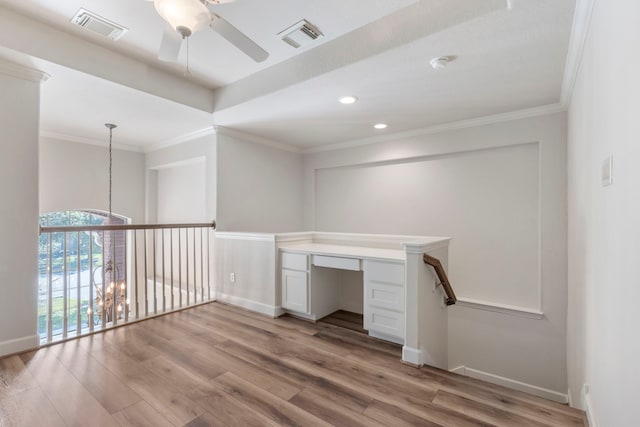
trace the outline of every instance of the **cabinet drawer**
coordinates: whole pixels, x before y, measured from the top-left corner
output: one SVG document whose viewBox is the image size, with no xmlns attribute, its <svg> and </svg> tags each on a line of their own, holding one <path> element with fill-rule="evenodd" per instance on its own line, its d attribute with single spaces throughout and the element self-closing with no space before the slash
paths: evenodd
<svg viewBox="0 0 640 427">
<path fill-rule="evenodd" d="M 404 313 L 400 313 L 393 311 L 370 307 L 366 314 L 365 323 L 365 327 L 371 332 L 376 332 L 403 340 L 404 338 Z"/>
<path fill-rule="evenodd" d="M 285 269 L 304 271 L 308 270 L 307 258 L 308 258 L 306 254 L 290 253 L 282 252 L 282 268 Z"/>
<path fill-rule="evenodd" d="M 405 309 L 405 291 L 404 286 L 402 286 L 369 280 L 365 285 L 365 303 L 370 306 L 391 310 L 404 313 Z"/>
<path fill-rule="evenodd" d="M 313 255 L 312 262 L 314 266 L 333 268 L 339 269 L 356 271 L 360 271 L 360 259 L 320 255 Z"/>
<path fill-rule="evenodd" d="M 404 263 L 397 263 L 374 261 L 366 260 L 364 266 L 365 275 L 370 278 L 378 282 L 384 282 L 399 285 L 404 285 L 405 279 Z"/>
</svg>

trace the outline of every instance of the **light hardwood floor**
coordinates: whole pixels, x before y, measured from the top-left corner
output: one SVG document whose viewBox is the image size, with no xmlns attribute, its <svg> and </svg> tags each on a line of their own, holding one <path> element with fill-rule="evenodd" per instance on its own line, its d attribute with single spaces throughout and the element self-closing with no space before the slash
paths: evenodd
<svg viewBox="0 0 640 427">
<path fill-rule="evenodd" d="M 217 302 L 24 354 L 0 359 L 0 426 L 258 426 L 298 425 L 305 426 L 584 426 L 583 414 L 566 406 L 436 369 L 410 367 L 400 363 L 400 346 L 371 339 L 363 334 L 325 323 L 313 324 L 290 317 L 271 319 Z"/>
</svg>

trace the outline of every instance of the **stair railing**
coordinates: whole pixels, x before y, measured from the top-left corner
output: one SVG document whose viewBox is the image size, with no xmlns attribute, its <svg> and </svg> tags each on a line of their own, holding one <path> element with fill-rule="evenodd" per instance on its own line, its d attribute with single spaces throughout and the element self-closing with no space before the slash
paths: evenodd
<svg viewBox="0 0 640 427">
<path fill-rule="evenodd" d="M 423 261 L 427 264 L 433 267 L 435 271 L 439 281 L 435 287 L 442 286 L 446 296 L 445 300 L 446 306 L 452 305 L 456 303 L 457 299 L 454 292 L 447 275 L 442 264 L 440 260 L 425 253 L 423 255 Z"/>
</svg>

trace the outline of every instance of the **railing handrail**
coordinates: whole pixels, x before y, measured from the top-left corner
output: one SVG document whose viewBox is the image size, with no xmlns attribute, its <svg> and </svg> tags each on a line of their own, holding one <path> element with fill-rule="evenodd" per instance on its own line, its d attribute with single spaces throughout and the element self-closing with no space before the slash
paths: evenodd
<svg viewBox="0 0 640 427">
<path fill-rule="evenodd" d="M 424 253 L 423 256 L 423 261 L 427 264 L 433 267 L 440 282 L 438 285 L 442 285 L 446 296 L 446 300 L 445 301 L 446 305 L 452 305 L 456 303 L 457 299 L 450 283 L 447 275 L 439 259 Z"/>
<path fill-rule="evenodd" d="M 171 224 L 123 224 L 101 225 L 90 225 L 68 226 L 40 226 L 39 233 L 70 232 L 95 231 L 109 231 L 132 230 L 166 229 L 203 228 L 216 228 L 216 222 L 214 221 L 206 223 L 193 223 Z"/>
<path fill-rule="evenodd" d="M 168 224 L 131 224 L 44 226 L 40 228 L 38 263 L 38 333 L 42 344 L 107 330 L 120 325 L 212 300 L 211 282 L 214 257 L 212 253 L 212 236 L 215 230 L 215 221 L 204 223 Z"/>
</svg>

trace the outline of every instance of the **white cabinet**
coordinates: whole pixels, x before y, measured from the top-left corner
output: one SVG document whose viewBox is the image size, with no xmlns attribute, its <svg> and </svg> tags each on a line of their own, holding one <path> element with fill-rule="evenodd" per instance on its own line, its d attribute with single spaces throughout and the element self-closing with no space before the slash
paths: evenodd
<svg viewBox="0 0 640 427">
<path fill-rule="evenodd" d="M 368 330 L 370 335 L 396 342 L 403 343 L 404 337 L 405 301 L 405 283 L 404 264 L 391 262 L 369 260 L 365 260 L 364 265 L 364 328 Z"/>
<path fill-rule="evenodd" d="M 309 307 L 309 303 L 308 298 L 309 294 L 308 289 L 308 273 L 305 271 L 299 271 L 284 269 L 282 271 L 282 307 L 294 311 L 304 313 L 308 313 Z"/>
<path fill-rule="evenodd" d="M 403 344 L 405 332 L 405 261 L 361 258 L 310 253 L 290 252 L 283 250 L 281 254 L 281 300 L 282 308 L 301 317 L 315 321 L 340 309 L 341 303 L 340 299 L 342 280 L 341 275 L 344 270 L 363 271 L 363 306 L 364 328 L 374 337 Z"/>
<path fill-rule="evenodd" d="M 305 254 L 282 252 L 282 259 L 281 282 L 282 308 L 300 313 L 309 314 L 309 287 L 308 256 Z"/>
</svg>

